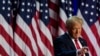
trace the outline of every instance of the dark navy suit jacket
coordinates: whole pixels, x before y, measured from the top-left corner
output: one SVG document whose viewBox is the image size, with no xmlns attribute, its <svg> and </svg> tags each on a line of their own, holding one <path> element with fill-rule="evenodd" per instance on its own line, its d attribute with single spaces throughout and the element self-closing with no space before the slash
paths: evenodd
<svg viewBox="0 0 100 56">
<path fill-rule="evenodd" d="M 72 41 L 71 37 L 66 33 L 65 34 L 59 37 L 54 40 L 54 44 L 55 56 L 76 56 L 76 49 L 73 42 Z M 87 46 L 87 44 L 85 40 L 81 38 L 79 38 L 79 40 L 82 45 L 83 46 Z M 87 53 L 84 55 L 89 56 L 89 54 Z"/>
</svg>

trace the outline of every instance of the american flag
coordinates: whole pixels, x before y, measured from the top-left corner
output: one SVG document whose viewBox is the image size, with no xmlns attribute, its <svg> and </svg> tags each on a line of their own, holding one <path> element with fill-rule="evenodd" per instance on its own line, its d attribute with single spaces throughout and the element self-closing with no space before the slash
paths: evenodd
<svg viewBox="0 0 100 56">
<path fill-rule="evenodd" d="M 0 19 L 1 17 L 0 22 L 0 56 L 51 56 L 55 55 L 53 53 L 53 45 L 52 36 L 50 32 L 50 25 L 49 21 L 50 21 L 49 17 L 48 2 L 47 0 L 37 0 L 39 1 L 35 0 L 0 0 L 1 11 L 0 12 Z"/>
<path fill-rule="evenodd" d="M 65 21 L 71 16 L 75 15 L 81 17 L 84 21 L 83 29 L 82 33 L 82 37 L 87 41 L 89 48 L 89 52 L 90 56 L 100 56 L 100 1 L 98 0 L 0 0 L 0 35 L 0 56 L 54 56 L 53 45 L 53 39 L 54 39 L 58 36 L 63 34 L 67 31 Z"/>
<path fill-rule="evenodd" d="M 92 56 L 100 56 L 100 33 L 99 35 L 100 31 L 99 33 L 100 25 L 100 20 L 99 22 L 100 18 L 100 12 L 99 14 L 100 10 L 96 9 L 99 8 L 100 9 L 98 6 L 100 6 L 100 1 L 98 0 L 91 0 L 93 1 L 89 0 L 87 1 L 81 0 L 80 8 L 79 8 L 78 12 L 78 16 L 82 17 L 84 21 L 83 30 L 82 35 L 84 38 L 85 40 L 86 38 L 89 47 L 90 53 Z"/>
</svg>

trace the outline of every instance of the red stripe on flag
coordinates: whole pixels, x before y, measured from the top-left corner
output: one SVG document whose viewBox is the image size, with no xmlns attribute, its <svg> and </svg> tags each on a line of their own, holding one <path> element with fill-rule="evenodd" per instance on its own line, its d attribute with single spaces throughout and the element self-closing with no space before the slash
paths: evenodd
<svg viewBox="0 0 100 56">
<path fill-rule="evenodd" d="M 45 35 L 46 34 L 42 34 L 44 33 L 40 30 L 40 27 L 38 27 L 40 35 L 42 41 L 51 53 L 53 56 L 54 54 L 54 52 L 53 47 L 50 42 Z M 49 23 L 47 27 L 50 31 L 49 27 Z M 38 13 L 37 17 L 38 15 L 39 16 L 39 11 Z M 38 20 L 40 20 L 39 17 L 38 17 Z M 39 25 L 39 24 L 38 23 L 38 25 Z"/>
<path fill-rule="evenodd" d="M 54 54 L 53 49 L 53 47 L 50 42 L 44 34 L 40 31 L 41 41 L 42 39 L 42 41 L 51 53 L 53 55 Z"/>
<path fill-rule="evenodd" d="M 100 37 L 97 31 L 98 31 L 95 26 L 95 24 L 91 26 L 91 30 L 95 36 L 97 38 L 95 38 L 100 48 Z"/>
<path fill-rule="evenodd" d="M 39 45 L 38 47 L 37 40 L 36 33 L 35 33 L 33 28 L 31 24 L 30 27 L 30 28 L 32 32 L 32 34 L 36 43 L 38 50 L 38 56 L 43 56 L 42 50 L 41 52 Z"/>
<path fill-rule="evenodd" d="M 64 30 L 62 31 L 66 32 L 66 22 L 65 24 L 59 16 L 59 26 Z"/>
<path fill-rule="evenodd" d="M 59 11 L 59 6 L 53 3 L 49 0 L 48 2 L 50 3 L 48 3 L 49 7 L 50 8 L 56 12 L 57 14 Z"/>
<path fill-rule="evenodd" d="M 55 39 L 58 35 L 58 26 L 59 26 L 57 21 L 51 18 L 50 19 L 50 25 L 52 26 L 49 26 L 54 28 L 52 29 L 51 27 L 50 29 L 53 39 Z"/>
<path fill-rule="evenodd" d="M 39 31 L 39 26 L 38 22 L 39 18 L 39 13 L 38 15 L 39 12 L 37 10 L 37 14 L 34 15 L 34 18 L 37 25 L 36 24 L 37 28 L 38 33 Z M 41 49 L 40 48 L 38 44 L 37 45 L 38 49 L 38 53 L 39 55 L 37 56 L 43 56 L 45 54 L 43 54 Z M 38 41 L 37 37 L 34 35 L 35 33 L 33 28 L 32 32 L 34 33 L 33 36 L 35 36 L 36 42 Z M 32 29 L 32 28 L 31 27 L 31 29 Z"/>
<path fill-rule="evenodd" d="M 17 24 L 16 26 L 16 30 L 15 31 L 26 44 L 30 49 L 32 56 L 36 56 L 36 55 L 33 49 L 32 48 L 32 44 L 29 38 L 22 30 Z"/>
<path fill-rule="evenodd" d="M 40 35 L 42 41 L 46 47 L 46 49 L 47 47 L 50 52 L 51 52 L 52 56 L 54 55 L 54 52 L 53 47 L 50 42 L 45 35 L 44 33 L 43 35 L 43 33 L 40 29 L 39 25 L 38 20 L 40 20 L 39 15 L 39 11 L 37 11 L 37 15 L 34 17 L 36 21 L 37 25 L 37 28 Z M 49 31 L 50 29 L 49 28 L 50 24 L 48 26 Z M 41 56 L 42 56 L 42 55 L 41 54 Z"/>
<path fill-rule="evenodd" d="M 54 20 L 55 19 L 50 18 L 50 25 L 52 25 L 56 30 L 58 27 L 58 21 Z"/>
<path fill-rule="evenodd" d="M 82 35 L 85 40 L 86 40 L 90 51 L 93 56 L 97 56 L 96 52 L 93 46 L 88 37 L 88 36 L 82 28 Z"/>
<path fill-rule="evenodd" d="M 0 55 L 3 56 L 9 56 L 6 52 L 0 44 Z"/>
<path fill-rule="evenodd" d="M 9 35 L 1 25 L 1 30 L 2 28 L 1 32 L 3 32 L 1 34 L 5 39 L 7 42 L 13 49 L 18 55 L 22 55 L 25 56 L 25 54 L 23 52 L 17 45 L 14 41 L 15 40 L 11 39 L 11 37 Z"/>
</svg>

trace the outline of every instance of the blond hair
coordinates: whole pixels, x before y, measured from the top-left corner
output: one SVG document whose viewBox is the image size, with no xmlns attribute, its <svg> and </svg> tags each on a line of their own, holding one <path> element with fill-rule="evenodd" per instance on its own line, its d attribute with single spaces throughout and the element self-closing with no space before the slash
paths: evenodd
<svg viewBox="0 0 100 56">
<path fill-rule="evenodd" d="M 83 25 L 83 20 L 80 18 L 76 16 L 73 16 L 69 18 L 66 22 L 66 24 L 67 28 L 71 26 L 72 24 L 76 22 L 82 25 Z"/>
</svg>

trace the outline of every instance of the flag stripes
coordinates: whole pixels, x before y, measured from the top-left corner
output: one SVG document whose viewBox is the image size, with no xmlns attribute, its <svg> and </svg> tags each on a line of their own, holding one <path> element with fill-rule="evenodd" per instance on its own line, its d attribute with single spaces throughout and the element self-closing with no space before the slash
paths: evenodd
<svg viewBox="0 0 100 56">
<path fill-rule="evenodd" d="M 98 46 L 95 36 L 94 36 L 94 33 L 91 30 L 87 23 L 84 21 L 83 30 L 84 32 L 81 33 L 85 33 L 82 36 L 84 36 L 84 39 L 86 39 L 88 43 L 90 49 L 91 48 L 90 50 L 92 50 L 90 51 L 93 56 L 99 56 L 99 53 L 100 51 L 99 51 L 100 47 Z M 83 18 L 80 11 L 78 11 L 78 16 L 80 16 L 81 18 Z M 87 31 L 87 30 L 89 30 Z M 86 37 L 88 37 L 86 38 Z M 93 37 L 91 38 L 91 37 Z M 84 19 L 83 19 L 84 20 Z M 92 46 L 93 46 L 93 47 Z M 91 47 L 92 47 L 92 48 Z"/>
<path fill-rule="evenodd" d="M 8 56 L 8 55 L 1 45 L 0 44 L 0 48 L 1 52 L 0 50 L 0 55 Z"/>
<path fill-rule="evenodd" d="M 17 18 L 18 17 L 17 25 L 19 26 L 16 26 L 16 30 L 15 31 L 26 44 L 29 48 L 30 48 L 31 52 L 32 55 L 36 55 L 37 47 L 37 46 L 34 39 L 33 38 L 31 31 L 29 27 L 28 25 L 27 27 L 27 25 L 18 14 Z M 21 23 L 20 24 L 20 22 L 21 22 Z M 32 44 L 31 45 L 31 43 L 32 43 Z"/>
<path fill-rule="evenodd" d="M 90 56 L 100 56 L 100 21 L 100 12 L 99 7 L 100 1 L 98 0 L 91 0 L 91 2 L 90 4 L 89 2 L 90 0 L 85 0 L 87 1 L 81 0 L 46 0 L 12 0 L 14 1 L 8 0 L 0 0 L 0 8 L 1 6 L 0 15 L 0 55 L 3 56 L 54 56 L 53 42 L 53 38 L 54 39 L 60 35 L 65 34 L 63 33 L 67 32 L 66 25 L 66 21 L 70 16 L 75 15 L 81 17 L 84 21 L 84 23 L 82 31 L 82 37 L 86 40 L 89 47 L 89 52 Z M 75 5 L 75 3 L 78 3 L 78 5 Z M 87 11 L 90 9 L 91 9 L 91 11 Z M 89 17 L 84 17 L 87 16 L 88 16 L 89 14 Z M 84 11 L 86 12 L 83 12 Z"/>
</svg>

